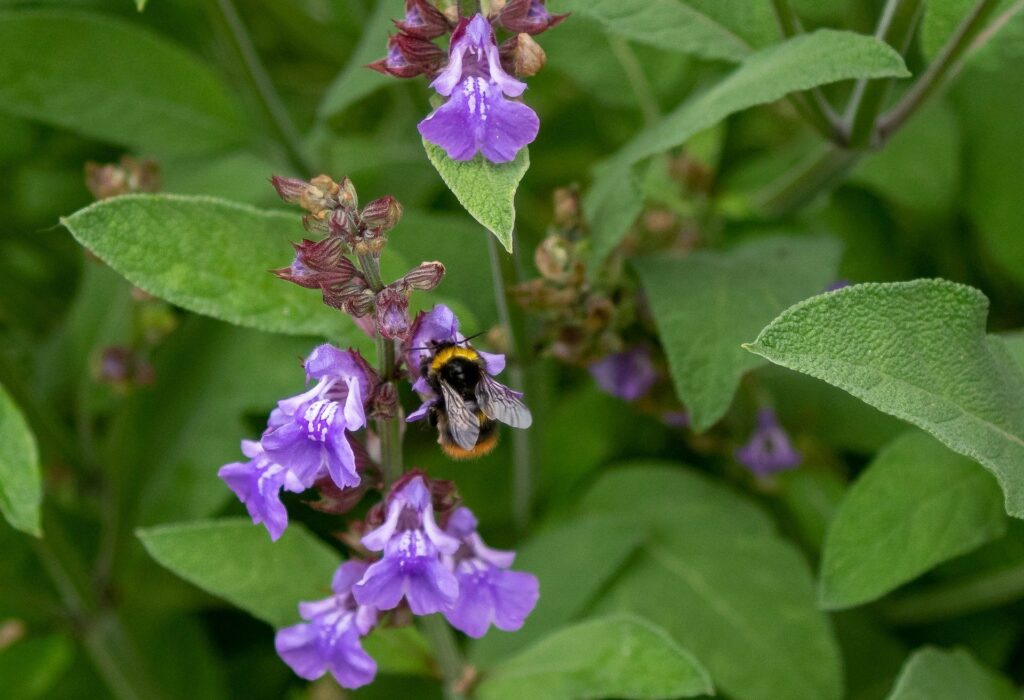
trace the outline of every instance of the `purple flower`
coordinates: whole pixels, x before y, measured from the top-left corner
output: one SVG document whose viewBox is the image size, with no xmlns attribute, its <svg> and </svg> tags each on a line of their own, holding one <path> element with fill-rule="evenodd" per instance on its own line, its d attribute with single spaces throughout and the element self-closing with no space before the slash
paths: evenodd
<svg viewBox="0 0 1024 700">
<path fill-rule="evenodd" d="M 370 683 L 376 675 L 376 662 L 361 648 L 360 637 L 368 633 L 376 623 L 377 611 L 372 608 L 359 605 L 351 594 L 352 587 L 366 571 L 367 563 L 358 561 L 348 561 L 340 566 L 333 577 L 332 588 L 334 595 L 321 601 L 300 603 L 299 610 L 303 619 L 308 621 L 277 631 L 275 645 L 278 655 L 301 677 L 308 680 L 318 679 L 329 671 L 342 687 L 353 689 Z"/>
<path fill-rule="evenodd" d="M 446 563 L 455 572 L 459 589 L 458 599 L 452 609 L 444 611 L 444 615 L 453 626 L 474 638 L 482 637 L 492 624 L 499 629 L 510 632 L 520 629 L 535 606 L 539 596 L 539 584 L 536 577 L 528 573 L 509 571 L 515 556 L 514 552 L 495 550 L 486 546 L 476 531 L 478 522 L 469 509 L 463 507 L 456 510 L 451 516 L 446 531 L 461 543 L 454 555 L 445 556 Z"/>
<path fill-rule="evenodd" d="M 649 351 L 642 347 L 635 347 L 627 351 L 610 355 L 590 365 L 589 370 L 599 387 L 608 393 L 627 401 L 633 401 L 645 396 L 657 380 L 658 374 L 651 360 Z"/>
<path fill-rule="evenodd" d="M 758 476 L 766 476 L 779 471 L 797 467 L 801 462 L 801 455 L 792 446 L 787 434 L 779 423 L 773 410 L 769 408 L 760 409 L 757 416 L 757 426 L 746 445 L 736 450 L 735 458 Z"/>
<path fill-rule="evenodd" d="M 512 161 L 520 149 L 535 139 L 539 129 L 539 120 L 535 112 L 524 104 L 506 98 L 519 96 L 526 90 L 526 84 L 509 75 L 502 67 L 494 32 L 489 22 L 482 15 L 478 14 L 468 22 L 463 20 L 453 33 L 447 66 L 430 85 L 449 100 L 419 123 L 419 131 L 425 139 L 443 148 L 451 159 L 463 161 L 472 160 L 479 151 L 491 162 L 502 163 Z"/>
<path fill-rule="evenodd" d="M 339 487 L 357 486 L 360 480 L 353 451 L 348 441 L 347 433 L 366 426 L 364 402 L 373 394 L 373 373 L 356 351 L 342 351 L 330 345 L 321 345 L 305 361 L 306 377 L 318 380 L 317 385 L 303 394 L 280 401 L 270 417 L 270 425 L 260 441 L 267 455 L 297 477 L 307 487 L 325 470 Z"/>
<path fill-rule="evenodd" d="M 460 543 L 440 529 L 434 518 L 431 496 L 422 476 L 416 475 L 391 492 L 385 523 L 362 538 L 361 543 L 371 551 L 383 551 L 382 559 L 371 565 L 352 592 L 359 603 L 381 610 L 394 609 L 405 597 L 414 615 L 426 615 L 449 609 L 455 603 L 458 593 L 457 579 L 440 561 L 440 554 L 453 554 Z"/>
<path fill-rule="evenodd" d="M 280 499 L 280 491 L 284 489 L 294 492 L 302 492 L 309 486 L 291 472 L 267 456 L 261 444 L 255 441 L 242 440 L 242 452 L 251 459 L 246 462 L 238 462 L 225 465 L 217 472 L 245 506 L 255 525 L 263 523 L 275 542 L 286 528 L 288 520 L 287 512 Z"/>
<path fill-rule="evenodd" d="M 848 280 L 839 278 L 832 282 L 827 286 L 825 291 L 828 292 L 834 291 L 850 286 L 851 283 Z"/>
</svg>

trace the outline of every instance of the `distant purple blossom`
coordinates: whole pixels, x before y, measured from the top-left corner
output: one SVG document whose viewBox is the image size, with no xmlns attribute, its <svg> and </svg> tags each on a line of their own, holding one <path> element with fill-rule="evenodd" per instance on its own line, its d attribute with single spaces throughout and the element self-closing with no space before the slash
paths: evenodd
<svg viewBox="0 0 1024 700">
<path fill-rule="evenodd" d="M 509 75 L 502 66 L 493 27 L 482 15 L 478 14 L 469 21 L 463 20 L 452 35 L 448 64 L 430 85 L 448 100 L 419 124 L 419 131 L 426 140 L 443 148 L 451 159 L 463 161 L 472 160 L 479 151 L 491 162 L 502 163 L 513 160 L 521 148 L 532 142 L 539 131 L 539 120 L 532 108 L 507 98 L 520 96 L 526 90 L 526 84 Z"/>
<path fill-rule="evenodd" d="M 377 611 L 371 607 L 359 605 L 351 593 L 352 587 L 367 571 L 367 563 L 358 561 L 347 561 L 337 569 L 332 582 L 333 596 L 319 601 L 299 603 L 301 617 L 307 621 L 278 631 L 275 640 L 276 653 L 301 677 L 308 680 L 318 679 L 329 671 L 342 687 L 353 689 L 368 684 L 374 679 L 377 669 L 376 662 L 363 650 L 360 639 L 376 625 Z"/>
<path fill-rule="evenodd" d="M 590 365 L 588 370 L 599 386 L 608 393 L 627 401 L 634 401 L 646 395 L 657 381 L 658 373 L 651 360 L 650 352 L 646 348 L 637 346 L 624 352 L 612 354 Z"/>
<path fill-rule="evenodd" d="M 787 434 L 778 421 L 774 411 L 768 407 L 758 411 L 757 425 L 747 444 L 735 451 L 735 458 L 758 476 L 765 476 L 798 466 L 802 460 L 801 454 L 793 448 Z"/>
<path fill-rule="evenodd" d="M 336 485 L 341 488 L 359 485 L 360 478 L 356 470 L 356 460 L 346 434 L 364 427 L 366 423 L 364 402 L 369 398 L 372 387 L 369 368 L 356 351 L 342 351 L 330 345 L 322 345 L 315 349 L 305 363 L 307 378 L 319 380 L 317 385 L 302 394 L 280 401 L 270 417 L 270 426 L 260 442 L 268 456 L 294 474 L 305 484 L 311 485 L 325 469 Z"/>
<path fill-rule="evenodd" d="M 383 558 L 371 565 L 353 590 L 357 602 L 382 610 L 394 609 L 404 597 L 415 615 L 426 615 L 450 609 L 458 596 L 458 583 L 452 572 L 445 568 L 440 559 L 440 554 L 454 554 L 460 542 L 442 531 L 435 520 L 430 492 L 422 476 L 415 475 L 391 494 L 387 507 L 385 523 L 362 538 L 362 545 L 372 552 L 383 552 Z"/>
<path fill-rule="evenodd" d="M 835 291 L 849 286 L 852 284 L 848 280 L 839 278 L 830 283 L 826 288 L 826 292 Z"/>
<path fill-rule="evenodd" d="M 518 630 L 535 606 L 539 596 L 539 584 L 537 578 L 529 573 L 509 571 L 515 556 L 514 552 L 495 550 L 486 546 L 477 532 L 477 521 L 469 509 L 463 507 L 458 509 L 451 515 L 446 532 L 460 541 L 459 549 L 453 554 L 445 557 L 448 566 L 455 572 L 459 591 L 455 606 L 443 613 L 453 626 L 474 638 L 482 637 L 491 625 L 508 632 Z"/>
</svg>

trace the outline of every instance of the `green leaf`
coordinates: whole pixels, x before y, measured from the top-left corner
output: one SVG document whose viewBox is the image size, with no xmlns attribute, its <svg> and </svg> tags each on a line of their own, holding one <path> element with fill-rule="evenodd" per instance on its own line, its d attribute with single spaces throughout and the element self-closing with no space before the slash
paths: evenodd
<svg viewBox="0 0 1024 700">
<path fill-rule="evenodd" d="M 515 221 L 515 194 L 519 184 L 529 167 L 529 148 L 523 147 L 512 162 L 500 164 L 492 163 L 479 154 L 471 161 L 455 161 L 449 158 L 444 149 L 431 143 L 423 141 L 428 158 L 441 176 L 445 183 L 469 214 L 492 233 L 510 254 L 513 249 L 513 232 Z"/>
<path fill-rule="evenodd" d="M 984 334 L 988 300 L 976 289 L 941 280 L 920 280 L 903 283 L 857 285 L 809 299 L 788 309 L 763 330 L 749 349 L 775 363 L 827 381 L 875 407 L 917 425 L 954 450 L 980 462 L 995 474 L 1004 492 L 1008 514 L 1024 517 L 1024 372 L 1011 358 L 1002 339 Z"/>
<path fill-rule="evenodd" d="M 25 533 L 41 537 L 40 508 L 42 497 L 42 489 L 38 450 L 35 438 L 19 409 L 5 389 L 0 384 L 0 512 L 11 526 Z"/>
<path fill-rule="evenodd" d="M 294 254 L 288 241 L 302 239 L 301 216 L 290 212 L 267 211 L 208 197 L 172 195 L 129 195 L 96 203 L 61 220 L 76 239 L 139 288 L 189 310 L 236 324 L 274 332 L 325 336 L 340 344 L 353 343 L 360 333 L 350 319 L 320 303 L 317 293 L 275 278 L 267 270 L 288 266 Z"/>
<path fill-rule="evenodd" d="M 326 90 L 317 114 L 319 120 L 323 121 L 338 114 L 357 101 L 393 81 L 392 77 L 366 67 L 370 63 L 386 54 L 388 32 L 393 29 L 391 18 L 403 16 L 403 8 L 397 0 L 378 0 L 372 16 L 365 23 L 361 38 L 345 68 Z"/>
<path fill-rule="evenodd" d="M 558 4 L 558 12 L 567 12 L 597 21 L 611 34 L 667 51 L 683 53 L 714 60 L 739 61 L 751 51 L 750 46 L 741 38 L 713 18 L 684 2 L 677 0 L 564 0 Z"/>
<path fill-rule="evenodd" d="M 666 629 L 678 643 L 702 661 L 721 693 L 740 700 L 833 700 L 841 695 L 840 657 L 826 617 L 816 607 L 812 578 L 802 554 L 775 534 L 771 519 L 748 499 L 675 464 L 640 464 L 609 471 L 581 501 L 582 513 L 614 513 L 650 527 L 653 535 L 608 587 L 596 609 L 601 612 L 624 610 L 643 616 Z"/>
<path fill-rule="evenodd" d="M 726 252 L 697 252 L 681 259 L 661 257 L 641 258 L 634 263 L 649 301 L 668 360 L 677 393 L 688 409 L 694 430 L 702 432 L 723 417 L 744 374 L 765 362 L 744 351 L 741 344 L 787 307 L 826 288 L 835 278 L 840 255 L 838 243 L 829 238 L 763 238 Z"/>
<path fill-rule="evenodd" d="M 0 13 L 0 44 L 5 48 L 0 57 L 0 109 L 74 131 L 91 138 L 158 154 L 206 152 L 245 141 L 249 131 L 238 107 L 217 76 L 192 55 L 136 23 L 95 16 L 57 12 Z"/>
<path fill-rule="evenodd" d="M 614 615 L 577 624 L 548 636 L 490 672 L 478 688 L 477 696 L 485 700 L 515 700 L 526 697 L 537 700 L 588 700 L 594 698 L 622 697 L 639 699 L 690 697 L 714 692 L 706 671 L 697 660 L 677 645 L 665 631 L 642 619 L 629 615 Z"/>
<path fill-rule="evenodd" d="M 137 533 L 148 553 L 161 565 L 200 588 L 227 601 L 275 627 L 283 627 L 299 621 L 297 606 L 300 601 L 313 601 L 329 596 L 331 579 L 341 560 L 337 553 L 312 535 L 301 524 L 291 523 L 278 542 L 272 542 L 265 529 L 244 518 L 232 518 L 167 525 L 141 529 Z"/>
<path fill-rule="evenodd" d="M 1008 680 L 978 663 L 967 650 L 957 649 L 948 651 L 931 647 L 926 647 L 915 652 L 905 664 L 898 679 L 887 700 L 1003 700 L 1018 700 L 1018 692 Z"/>
<path fill-rule="evenodd" d="M 886 44 L 875 38 L 843 31 L 818 30 L 763 49 L 748 56 L 734 72 L 707 91 L 686 101 L 658 123 L 642 131 L 596 170 L 594 183 L 584 202 L 587 218 L 593 227 L 594 257 L 599 261 L 617 245 L 626 229 L 619 225 L 621 219 L 608 219 L 617 213 L 606 204 L 629 176 L 630 166 L 639 161 L 683 144 L 693 135 L 715 124 L 730 115 L 756 105 L 775 101 L 791 93 L 844 80 L 861 78 L 904 77 L 909 75 L 900 55 Z M 614 227 L 605 221 L 617 221 Z"/>
<path fill-rule="evenodd" d="M 820 603 L 828 609 L 846 608 L 875 600 L 940 563 L 971 550 L 1004 534 L 1007 525 L 996 480 L 970 460 L 951 451 L 926 434 L 914 431 L 899 438 L 882 451 L 850 489 L 831 524 L 825 544 L 820 582 Z"/>
<path fill-rule="evenodd" d="M 647 536 L 647 530 L 635 522 L 618 516 L 601 515 L 577 518 L 563 525 L 545 530 L 518 548 L 515 568 L 530 572 L 538 577 L 542 593 L 535 609 L 528 618 L 522 629 L 513 634 L 489 634 L 474 645 L 472 658 L 478 666 L 489 666 L 578 617 L 598 593 L 612 578 Z"/>
<path fill-rule="evenodd" d="M 74 644 L 69 636 L 55 633 L 50 635 L 6 642 L 0 649 L 0 688 L 4 689 L 5 697 L 20 700 L 33 700 L 46 698 L 60 678 L 67 672 L 74 656 Z"/>
</svg>

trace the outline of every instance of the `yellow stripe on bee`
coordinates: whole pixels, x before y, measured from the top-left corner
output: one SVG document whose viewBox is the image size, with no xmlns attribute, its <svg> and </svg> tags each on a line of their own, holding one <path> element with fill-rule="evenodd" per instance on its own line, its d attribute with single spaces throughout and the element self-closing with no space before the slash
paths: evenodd
<svg viewBox="0 0 1024 700">
<path fill-rule="evenodd" d="M 431 362 L 431 370 L 438 372 L 440 368 L 453 359 L 460 358 L 473 362 L 478 362 L 480 357 L 478 353 L 473 348 L 458 346 L 449 346 L 439 351 L 434 357 Z"/>
</svg>

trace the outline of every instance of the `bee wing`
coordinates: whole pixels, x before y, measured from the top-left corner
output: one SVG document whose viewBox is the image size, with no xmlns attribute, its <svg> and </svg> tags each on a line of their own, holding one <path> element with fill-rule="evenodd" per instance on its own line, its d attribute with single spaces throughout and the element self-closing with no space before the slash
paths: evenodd
<svg viewBox="0 0 1024 700">
<path fill-rule="evenodd" d="M 528 428 L 532 423 L 532 416 L 529 410 L 521 400 L 518 393 L 498 382 L 485 372 L 481 372 L 482 376 L 476 387 L 476 397 L 482 411 L 487 417 L 515 428 Z"/>
<path fill-rule="evenodd" d="M 459 393 L 442 380 L 440 384 L 445 404 L 448 421 L 448 429 L 457 444 L 465 450 L 470 450 L 475 447 L 479 434 L 479 422 L 475 414 L 466 404 Z"/>
</svg>

